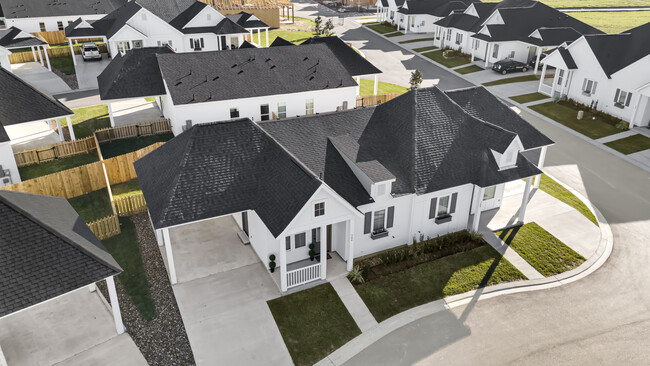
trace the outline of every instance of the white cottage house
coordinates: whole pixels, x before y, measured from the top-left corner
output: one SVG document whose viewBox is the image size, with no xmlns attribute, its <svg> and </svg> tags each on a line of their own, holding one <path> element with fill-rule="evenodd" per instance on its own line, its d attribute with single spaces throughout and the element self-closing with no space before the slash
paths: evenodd
<svg viewBox="0 0 650 366">
<path fill-rule="evenodd" d="M 12 26 L 8 28 L 0 28 L 0 66 L 6 70 L 11 71 L 11 66 L 9 56 L 12 52 L 12 50 L 30 48 L 36 61 L 40 61 L 41 65 L 48 67 L 51 71 L 51 66 L 49 62 L 49 58 L 46 49 L 47 43 L 22 30 Z"/>
<path fill-rule="evenodd" d="M 504 0 L 495 4 L 473 3 L 462 13 L 454 13 L 436 22 L 436 39 L 433 45 L 459 50 L 472 56 L 472 61 L 481 60 L 486 68 L 491 66 L 494 62 L 505 59 L 511 59 L 526 63 L 535 62 L 537 72 L 542 52 L 578 38 L 584 34 L 602 34 L 602 32 L 560 11 L 534 0 Z"/>
<path fill-rule="evenodd" d="M 234 217 L 241 230 L 240 237 L 251 246 L 263 264 L 268 266 L 273 254 L 279 269 L 279 286 L 283 292 L 309 282 L 327 278 L 328 261 L 323 253 L 337 253 L 347 264 L 347 271 L 352 269 L 354 258 L 408 243 L 421 236 L 432 237 L 465 229 L 477 231 L 481 212 L 500 206 L 505 182 L 528 179 L 518 220 L 523 221 L 533 177 L 540 175 L 545 151 L 552 141 L 535 129 L 482 87 L 445 92 L 434 87 L 412 91 L 379 106 L 257 123 L 243 119 L 196 125 L 136 162 L 135 166 L 159 245 L 164 245 L 171 283 L 177 282 L 174 260 L 174 243 L 170 238 L 170 230 L 207 220 Z M 309 245 L 314 244 L 316 259 L 310 261 Z"/>
<path fill-rule="evenodd" d="M 650 22 L 619 34 L 605 35 L 585 35 L 574 42 L 559 47 L 544 60 L 543 75 L 554 73 L 552 77 L 540 79 L 539 92 L 557 98 L 569 98 L 629 122 L 631 128 L 635 126 L 648 126 L 650 121 L 650 62 Z"/>
</svg>

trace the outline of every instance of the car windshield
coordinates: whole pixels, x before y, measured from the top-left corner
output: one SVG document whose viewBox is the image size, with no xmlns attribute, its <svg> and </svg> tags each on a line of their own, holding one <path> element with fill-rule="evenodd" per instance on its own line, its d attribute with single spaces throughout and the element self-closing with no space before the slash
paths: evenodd
<svg viewBox="0 0 650 366">
<path fill-rule="evenodd" d="M 93 45 L 89 46 L 85 46 L 85 49 L 91 51 L 96 51 L 98 48 L 96 46 L 92 46 Z"/>
</svg>

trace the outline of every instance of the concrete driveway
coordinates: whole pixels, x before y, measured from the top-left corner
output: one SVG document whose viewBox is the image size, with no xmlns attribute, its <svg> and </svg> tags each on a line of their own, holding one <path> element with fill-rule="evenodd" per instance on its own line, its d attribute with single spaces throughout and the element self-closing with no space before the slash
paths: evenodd
<svg viewBox="0 0 650 366">
<path fill-rule="evenodd" d="M 79 89 L 80 90 L 98 89 L 97 77 L 108 65 L 111 60 L 107 54 L 102 54 L 102 59 L 100 60 L 84 61 L 81 55 L 75 55 L 76 61 L 77 63 L 75 67 Z"/>
<path fill-rule="evenodd" d="M 243 245 L 236 234 L 239 230 L 232 216 L 220 218 L 178 227 L 170 230 L 178 281 L 173 288 L 197 365 L 257 365 L 261 364 L 290 365 L 292 361 L 266 302 L 280 296 L 280 292 L 266 269 L 250 246 Z M 163 246 L 162 253 L 166 260 Z"/>
<path fill-rule="evenodd" d="M 95 291 L 91 293 L 86 287 L 0 319 L 0 345 L 9 366 L 64 365 L 68 366 L 85 365 L 106 365 L 147 366 L 146 361 L 133 341 L 127 333 L 118 336 L 116 331 L 111 313 Z"/>
<path fill-rule="evenodd" d="M 156 102 L 149 102 L 144 98 L 134 98 L 111 103 L 111 106 L 116 127 L 117 126 L 140 123 L 156 120 L 163 118 L 160 110 Z"/>
<path fill-rule="evenodd" d="M 62 93 L 71 91 L 71 89 L 61 78 L 51 71 L 36 62 L 30 62 L 26 63 L 16 64 L 11 65 L 13 73 L 36 88 L 51 94 Z"/>
</svg>

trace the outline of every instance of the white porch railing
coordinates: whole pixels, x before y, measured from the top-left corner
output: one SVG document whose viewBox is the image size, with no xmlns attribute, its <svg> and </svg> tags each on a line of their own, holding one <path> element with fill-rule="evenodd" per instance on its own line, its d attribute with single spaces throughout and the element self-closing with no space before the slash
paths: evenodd
<svg viewBox="0 0 650 366">
<path fill-rule="evenodd" d="M 291 271 L 286 272 L 287 288 L 292 288 L 315 280 L 320 279 L 321 271 L 321 265 L 322 264 L 319 263 Z"/>
</svg>

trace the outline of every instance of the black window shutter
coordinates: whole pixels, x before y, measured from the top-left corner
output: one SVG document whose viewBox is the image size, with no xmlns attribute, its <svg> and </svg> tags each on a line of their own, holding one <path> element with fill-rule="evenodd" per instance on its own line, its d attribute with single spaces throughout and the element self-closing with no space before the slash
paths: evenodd
<svg viewBox="0 0 650 366">
<path fill-rule="evenodd" d="M 618 103 L 618 99 L 620 94 L 620 89 L 617 89 L 615 95 L 614 101 L 617 103 Z"/>
<path fill-rule="evenodd" d="M 194 43 L 192 38 L 189 39 L 190 43 L 190 48 L 194 48 Z"/>
<path fill-rule="evenodd" d="M 430 219 L 432 219 L 436 217 L 436 212 L 437 198 L 432 198 L 430 204 L 429 220 Z"/>
<path fill-rule="evenodd" d="M 200 38 L 200 44 L 201 48 L 204 48 L 204 38 Z"/>
<path fill-rule="evenodd" d="M 594 80 L 591 92 L 591 94 L 595 94 L 596 92 L 596 88 L 598 84 L 598 83 L 599 82 L 595 81 Z"/>
<path fill-rule="evenodd" d="M 626 103 L 626 104 L 624 105 L 629 106 L 631 101 L 632 93 L 628 93 Z"/>
<path fill-rule="evenodd" d="M 291 248 L 291 240 L 289 236 L 288 235 L 285 239 L 285 244 L 286 242 L 285 246 L 286 250 L 290 250 Z"/>
<path fill-rule="evenodd" d="M 449 213 L 452 214 L 455 212 L 457 200 L 457 193 L 453 193 L 451 197 L 451 203 Z"/>
<path fill-rule="evenodd" d="M 390 228 L 393 227 L 394 215 L 394 206 L 389 206 L 391 207 L 388 207 L 387 215 L 387 219 L 386 228 Z"/>
<path fill-rule="evenodd" d="M 366 214 L 365 212 L 364 225 L 364 234 L 366 234 L 370 233 L 371 229 L 372 213 L 373 212 L 367 212 Z"/>
<path fill-rule="evenodd" d="M 585 78 L 583 82 L 582 90 L 585 91 L 586 91 L 586 87 L 588 82 L 588 79 Z"/>
</svg>

